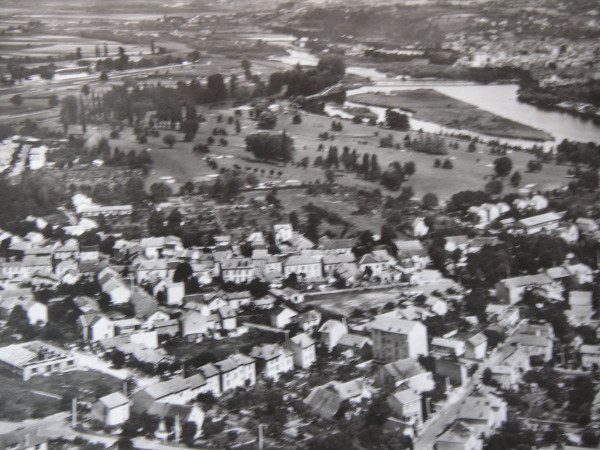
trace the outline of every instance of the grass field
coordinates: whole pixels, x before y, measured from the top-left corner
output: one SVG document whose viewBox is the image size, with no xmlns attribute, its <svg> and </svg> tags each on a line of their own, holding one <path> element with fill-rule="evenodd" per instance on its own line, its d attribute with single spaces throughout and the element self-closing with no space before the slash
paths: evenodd
<svg viewBox="0 0 600 450">
<path fill-rule="evenodd" d="M 193 153 L 192 148 L 197 142 L 205 142 L 215 127 L 225 128 L 229 133 L 227 146 L 212 145 L 209 156 L 218 164 L 218 168 L 232 168 L 236 165 L 246 172 L 247 166 L 261 181 L 282 182 L 289 179 L 307 183 L 325 182 L 324 169 L 313 167 L 312 163 L 317 156 L 326 157 L 326 152 L 317 152 L 319 144 L 338 146 L 340 153 L 344 146 L 357 150 L 359 155 L 365 153 L 376 154 L 382 170 L 395 160 L 400 162 L 415 161 L 416 173 L 404 184 L 412 187 L 416 197 L 420 198 L 427 192 L 435 193 L 442 200 L 448 200 L 454 193 L 468 189 L 481 189 L 493 176 L 493 161 L 498 157 L 490 154 L 490 147 L 485 144 L 478 144 L 478 152 L 467 153 L 467 142 L 459 141 L 459 148 L 442 157 L 408 151 L 379 147 L 379 137 L 392 133 L 395 142 L 401 142 L 407 133 L 380 129 L 366 125 L 343 121 L 344 131 L 335 134 L 334 140 L 322 142 L 317 135 L 330 129 L 331 119 L 318 115 L 302 113 L 302 124 L 292 125 L 293 112 L 279 112 L 276 131 L 286 130 L 287 134 L 294 138 L 296 151 L 295 160 L 300 160 L 306 156 L 310 158 L 310 166 L 306 169 L 290 165 L 284 166 L 251 161 L 251 155 L 245 151 L 244 136 L 256 131 L 255 122 L 247 117 L 246 112 L 240 119 L 243 131 L 237 136 L 233 125 L 227 125 L 227 118 L 234 115 L 230 107 L 224 107 L 211 109 L 206 107 L 198 108 L 198 113 L 206 115 L 207 121 L 201 127 L 193 143 L 182 142 L 182 135 L 175 131 L 162 130 L 159 138 L 150 138 L 147 144 L 137 144 L 130 128 L 125 129 L 118 140 L 111 140 L 111 147 L 118 147 L 122 151 L 150 149 L 154 165 L 147 181 L 148 185 L 172 176 L 175 182 L 171 185 L 174 191 L 186 181 L 210 181 L 219 171 L 210 168 L 203 155 Z M 522 185 L 534 184 L 536 189 L 545 190 L 558 188 L 566 184 L 566 167 L 546 163 L 540 173 L 526 173 L 526 164 L 533 157 L 528 153 L 514 151 L 508 154 L 513 162 L 513 170 L 519 170 L 522 176 Z M 347 186 L 364 188 L 370 190 L 377 188 L 390 195 L 395 193 L 386 190 L 380 185 L 361 179 L 355 174 L 337 170 L 336 183 Z M 433 167 L 435 158 L 451 158 L 454 167 L 451 171 Z M 161 140 L 166 133 L 174 133 L 179 140 L 172 149 L 167 148 Z M 98 126 L 95 130 L 107 136 L 109 129 Z M 345 206 L 331 206 L 343 212 L 349 212 Z M 505 193 L 514 189 L 505 183 Z M 216 122 L 219 115 L 223 116 L 223 123 Z M 417 137 L 417 132 L 410 132 L 412 138 Z M 282 172 L 281 177 L 277 176 L 278 171 Z M 270 175 L 272 169 L 275 173 Z"/>
<path fill-rule="evenodd" d="M 350 97 L 349 101 L 388 108 L 400 108 L 414 113 L 414 118 L 438 124 L 455 129 L 472 131 L 489 135 L 511 138 L 542 140 L 552 139 L 549 134 L 525 125 L 500 117 L 469 104 L 444 95 L 432 89 L 418 89 L 414 90 L 402 90 L 389 94 L 384 95 L 375 93 L 362 94 Z"/>
<path fill-rule="evenodd" d="M 0 373 L 0 420 L 20 421 L 30 418 L 39 418 L 59 412 L 65 409 L 65 403 L 60 400 L 65 395 L 76 395 L 80 401 L 96 401 L 96 394 L 102 396 L 120 390 L 122 386 L 120 380 L 94 371 L 75 371 L 66 373 L 47 376 L 40 376 L 34 377 L 27 381 L 4 373 Z M 66 409 L 70 408 L 70 402 L 66 402 Z"/>
</svg>

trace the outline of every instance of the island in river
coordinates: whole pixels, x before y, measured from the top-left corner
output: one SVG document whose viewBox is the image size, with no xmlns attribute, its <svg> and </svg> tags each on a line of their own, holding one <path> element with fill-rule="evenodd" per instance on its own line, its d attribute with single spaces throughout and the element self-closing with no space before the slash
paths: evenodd
<svg viewBox="0 0 600 450">
<path fill-rule="evenodd" d="M 542 141 L 553 140 L 552 136 L 544 131 L 501 117 L 470 104 L 450 97 L 431 89 L 416 89 L 412 90 L 398 90 L 388 94 L 374 93 L 357 94 L 349 97 L 349 101 L 362 104 L 388 108 L 396 108 L 412 113 L 415 119 L 435 123 L 452 129 L 465 130 L 497 137 Z"/>
</svg>

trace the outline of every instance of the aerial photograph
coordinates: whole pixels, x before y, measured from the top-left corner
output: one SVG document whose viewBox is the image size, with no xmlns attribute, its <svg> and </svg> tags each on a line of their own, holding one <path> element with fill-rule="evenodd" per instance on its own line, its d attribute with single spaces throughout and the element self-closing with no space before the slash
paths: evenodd
<svg viewBox="0 0 600 450">
<path fill-rule="evenodd" d="M 600 450 L 600 0 L 0 0 L 0 450 L 201 449 L 275 450 Z"/>
</svg>

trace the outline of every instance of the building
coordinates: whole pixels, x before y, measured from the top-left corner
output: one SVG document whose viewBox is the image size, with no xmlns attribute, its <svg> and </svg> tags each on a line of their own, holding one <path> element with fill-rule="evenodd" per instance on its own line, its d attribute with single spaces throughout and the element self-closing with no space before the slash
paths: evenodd
<svg viewBox="0 0 600 450">
<path fill-rule="evenodd" d="M 348 328 L 345 323 L 332 319 L 325 322 L 318 330 L 320 342 L 327 348 L 328 352 L 331 352 L 335 348 L 342 336 L 348 333 Z"/>
<path fill-rule="evenodd" d="M 379 367 L 376 376 L 376 383 L 380 386 L 397 388 L 402 387 L 407 388 L 419 394 L 434 389 L 435 385 L 432 373 L 428 371 L 418 362 L 410 358 L 405 358 Z"/>
<path fill-rule="evenodd" d="M 22 427 L 12 431 L 0 433 L 0 449 L 13 450 L 48 450 L 48 443 L 50 439 L 46 436 L 39 434 L 38 428 L 28 428 Z"/>
<path fill-rule="evenodd" d="M 355 241 L 351 239 L 329 239 L 328 237 L 324 237 L 319 240 L 319 249 L 323 250 L 325 254 L 329 255 L 338 254 L 352 254 L 352 249 L 355 245 Z"/>
<path fill-rule="evenodd" d="M 518 277 L 503 279 L 496 284 L 496 292 L 498 299 L 512 305 L 520 301 L 525 290 L 534 288 L 543 290 L 552 288 L 553 280 L 543 273 L 532 275 L 527 275 Z"/>
<path fill-rule="evenodd" d="M 293 229 L 292 225 L 288 223 L 282 224 L 273 224 L 273 230 L 276 244 L 280 244 L 280 243 L 288 241 L 292 238 L 293 234 Z"/>
<path fill-rule="evenodd" d="M 486 335 L 482 331 L 470 337 L 466 341 L 465 348 L 465 352 L 464 356 L 471 359 L 481 360 L 485 359 L 487 351 L 487 344 L 488 340 Z"/>
<path fill-rule="evenodd" d="M 381 315 L 376 317 L 371 326 L 371 338 L 373 342 L 373 356 L 375 360 L 386 362 L 395 361 L 399 359 L 410 358 L 417 358 L 421 355 L 428 355 L 427 329 L 422 323 L 418 322 L 401 319 L 391 316 L 385 315 Z"/>
<path fill-rule="evenodd" d="M 257 373 L 262 373 L 265 378 L 278 379 L 280 374 L 293 370 L 294 366 L 294 353 L 290 350 L 283 347 L 277 344 L 264 344 L 254 347 L 250 353 L 250 356 L 256 360 L 256 367 Z"/>
<path fill-rule="evenodd" d="M 80 315 L 78 321 L 78 327 L 81 331 L 83 342 L 96 342 L 103 339 L 111 338 L 115 336 L 115 327 L 113 322 L 106 315 L 95 313 Z"/>
<path fill-rule="evenodd" d="M 298 312 L 294 311 L 294 310 L 283 305 L 280 305 L 271 312 L 269 316 L 271 325 L 276 328 L 283 328 L 290 323 L 294 317 L 298 315 Z"/>
<path fill-rule="evenodd" d="M 445 355 L 452 355 L 458 357 L 463 355 L 465 351 L 465 342 L 458 339 L 438 337 L 433 337 L 431 344 L 431 350 Z"/>
<path fill-rule="evenodd" d="M 421 395 L 416 393 L 410 389 L 403 389 L 392 394 L 388 397 L 387 402 L 393 411 L 395 417 L 402 419 L 408 424 L 418 429 L 422 428 L 423 422 L 423 413 L 422 408 Z"/>
<path fill-rule="evenodd" d="M 14 344 L 0 348 L 0 369 L 7 371 L 20 377 L 25 381 L 29 380 L 32 376 L 54 373 L 62 373 L 74 369 L 76 366 L 75 358 L 67 351 L 61 348 L 39 341 L 31 341 L 26 343 Z"/>
<path fill-rule="evenodd" d="M 101 422 L 106 427 L 118 426 L 128 420 L 130 415 L 130 403 L 127 397 L 125 397 L 121 392 L 116 392 L 100 398 L 92 405 L 90 413 L 91 417 Z"/>
<path fill-rule="evenodd" d="M 479 393 L 468 396 L 461 405 L 458 415 L 458 419 L 473 429 L 479 435 L 489 436 L 507 420 L 507 405 L 505 401 L 490 393 Z"/>
<path fill-rule="evenodd" d="M 461 421 L 455 421 L 444 433 L 437 438 L 434 447 L 435 450 L 481 450 L 483 445 L 482 441 L 471 427 Z"/>
<path fill-rule="evenodd" d="M 294 354 L 294 365 L 299 368 L 306 369 L 310 367 L 316 360 L 316 353 L 315 342 L 307 333 L 302 333 L 295 336 L 284 343 L 284 347 L 289 350 Z"/>
<path fill-rule="evenodd" d="M 232 282 L 236 284 L 241 284 L 250 282 L 255 276 L 255 269 L 252 260 L 248 258 L 237 258 L 225 260 L 220 263 L 221 275 L 224 282 Z"/>
<path fill-rule="evenodd" d="M 253 358 L 240 354 L 234 354 L 225 359 L 214 364 L 220 370 L 221 392 L 226 392 L 239 387 L 252 386 L 256 383 L 256 372 L 255 361 Z"/>
<path fill-rule="evenodd" d="M 527 234 L 534 234 L 543 231 L 548 231 L 557 229 L 564 215 L 564 213 L 549 212 L 547 213 L 522 219 L 516 222 L 515 227 L 516 228 L 523 231 Z"/>
<path fill-rule="evenodd" d="M 195 311 L 187 311 L 180 317 L 182 337 L 190 339 L 196 339 L 204 335 L 208 334 L 209 331 L 215 329 L 218 322 L 218 317 L 215 315 L 205 315 Z"/>
<path fill-rule="evenodd" d="M 323 278 L 321 262 L 319 258 L 309 255 L 300 255 L 296 256 L 289 256 L 283 263 L 283 277 L 288 278 L 292 273 L 299 277 L 303 278 L 306 280 L 317 280 Z"/>
<path fill-rule="evenodd" d="M 600 368 L 600 345 L 583 345 L 579 348 L 579 352 L 581 357 L 582 366 L 591 369 L 596 368 Z"/>
<path fill-rule="evenodd" d="M 356 334 L 349 333 L 341 336 L 335 349 L 336 352 L 343 353 L 347 355 L 358 356 L 365 359 L 372 359 L 372 340 L 368 337 Z"/>
<path fill-rule="evenodd" d="M 25 299 L 19 296 L 3 295 L 0 301 L 0 318 L 7 320 L 15 307 L 19 307 L 26 313 L 28 320 L 31 325 L 45 325 L 48 321 L 48 306 L 32 299 L 28 295 Z M 8 293 L 10 295 L 10 291 L 3 291 L 2 294 Z"/>
</svg>

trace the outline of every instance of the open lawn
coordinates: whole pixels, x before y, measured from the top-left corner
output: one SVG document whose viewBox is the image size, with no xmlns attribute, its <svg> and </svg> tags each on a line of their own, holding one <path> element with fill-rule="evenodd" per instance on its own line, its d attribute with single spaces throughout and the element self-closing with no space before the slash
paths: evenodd
<svg viewBox="0 0 600 450">
<path fill-rule="evenodd" d="M 38 418 L 47 416 L 70 408 L 70 400 L 62 401 L 63 396 L 77 396 L 80 401 L 96 401 L 96 394 L 102 396 L 120 390 L 122 386 L 120 380 L 95 371 L 74 371 L 67 373 L 34 377 L 26 381 L 12 375 L 0 373 L 0 420 L 21 421 L 30 418 Z"/>
<path fill-rule="evenodd" d="M 447 96 L 432 89 L 400 90 L 389 94 L 368 93 L 352 96 L 348 100 L 359 103 L 389 108 L 397 108 L 414 113 L 414 118 L 438 124 L 455 129 L 472 131 L 494 136 L 510 138 L 542 140 L 549 140 L 553 138 L 547 133 L 519 123 L 500 117 L 469 104 Z"/>
<path fill-rule="evenodd" d="M 117 146 L 122 150 L 152 148 L 151 152 L 155 163 L 148 181 L 148 185 L 168 177 L 174 177 L 174 190 L 187 181 L 208 182 L 218 174 L 220 168 L 233 168 L 237 165 L 246 173 L 255 173 L 261 182 L 283 183 L 287 180 L 296 180 L 305 183 L 325 182 L 324 169 L 312 166 L 316 156 L 326 157 L 327 152 L 318 152 L 318 146 L 322 143 L 326 149 L 331 145 L 337 145 L 340 155 L 344 146 L 357 150 L 360 160 L 362 153 L 375 154 L 383 171 L 395 160 L 403 164 L 412 160 L 416 165 L 416 173 L 403 184 L 412 187 L 418 199 L 428 192 L 436 193 L 441 200 L 446 200 L 457 192 L 469 189 L 482 189 L 493 175 L 493 162 L 498 156 L 490 154 L 490 147 L 485 144 L 477 144 L 477 152 L 467 153 L 467 142 L 458 140 L 459 148 L 451 151 L 447 156 L 436 156 L 404 150 L 378 147 L 380 137 L 391 133 L 395 142 L 402 143 L 406 132 L 385 130 L 364 124 L 355 124 L 350 121 L 343 121 L 343 132 L 334 133 L 334 140 L 320 141 L 317 135 L 330 129 L 331 118 L 302 112 L 302 124 L 296 125 L 292 124 L 293 111 L 287 111 L 284 104 L 279 114 L 275 131 L 285 130 L 294 139 L 296 151 L 295 160 L 299 161 L 306 156 L 310 161 L 309 167 L 305 169 L 289 164 L 285 166 L 252 161 L 252 155 L 246 152 L 244 139 L 246 135 L 257 131 L 255 122 L 247 117 L 246 111 L 239 119 L 243 128 L 239 136 L 235 134 L 234 125 L 227 125 L 227 118 L 234 115 L 232 109 L 225 106 L 212 109 L 204 107 L 198 109 L 198 113 L 206 116 L 207 122 L 202 124 L 193 143 L 182 142 L 182 133 L 163 130 L 159 138 L 150 138 L 145 145 L 136 143 L 130 129 L 125 129 L 120 139 L 111 141 L 111 146 Z M 518 170 L 522 176 L 522 185 L 534 184 L 536 189 L 545 190 L 558 188 L 566 184 L 566 166 L 546 164 L 540 173 L 526 173 L 527 162 L 533 158 L 530 153 L 514 151 L 508 154 L 513 163 L 513 170 Z M 378 184 L 364 180 L 353 173 L 345 173 L 341 167 L 336 174 L 336 183 L 343 185 L 371 190 L 377 188 L 390 195 L 395 195 Z M 199 142 L 205 143 L 215 127 L 225 128 L 230 134 L 224 138 L 229 142 L 224 146 L 218 145 L 219 137 L 215 137 L 217 143 L 210 146 L 210 155 L 193 154 L 192 147 Z M 448 170 L 432 167 L 436 158 L 453 160 L 454 169 Z M 165 133 L 174 133 L 179 140 L 171 150 L 161 142 Z M 207 155 L 218 164 L 217 170 L 211 169 L 206 161 Z M 514 189 L 505 183 L 504 192 L 509 192 Z M 99 131 L 108 136 L 108 129 L 100 127 Z M 223 116 L 223 123 L 216 122 L 219 115 Z M 415 138 L 418 132 L 410 132 L 411 138 Z"/>
</svg>

